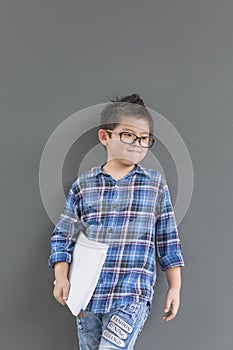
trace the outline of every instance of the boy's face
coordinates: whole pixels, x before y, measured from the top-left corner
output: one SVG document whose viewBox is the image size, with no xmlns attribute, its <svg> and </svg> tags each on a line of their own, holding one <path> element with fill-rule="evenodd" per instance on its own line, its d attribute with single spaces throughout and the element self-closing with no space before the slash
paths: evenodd
<svg viewBox="0 0 233 350">
<path fill-rule="evenodd" d="M 101 143 L 105 145 L 107 149 L 108 157 L 107 161 L 114 161 L 120 165 L 124 165 L 129 166 L 137 163 L 141 161 L 145 156 L 149 148 L 142 147 L 139 143 L 139 139 L 132 144 L 127 144 L 122 142 L 118 133 L 124 131 L 133 133 L 138 136 L 149 136 L 149 123 L 147 120 L 134 118 L 133 116 L 124 116 L 121 123 L 120 123 L 113 129 L 110 138 L 107 132 L 103 129 L 99 130 L 98 136 Z"/>
</svg>

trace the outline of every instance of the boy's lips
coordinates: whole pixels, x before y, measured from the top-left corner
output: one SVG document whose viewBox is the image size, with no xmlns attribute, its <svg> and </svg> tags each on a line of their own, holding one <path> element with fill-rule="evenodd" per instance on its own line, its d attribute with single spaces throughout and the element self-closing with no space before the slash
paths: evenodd
<svg viewBox="0 0 233 350">
<path fill-rule="evenodd" d="M 142 153 L 140 151 L 136 150 L 129 150 L 127 151 L 131 152 Z"/>
</svg>

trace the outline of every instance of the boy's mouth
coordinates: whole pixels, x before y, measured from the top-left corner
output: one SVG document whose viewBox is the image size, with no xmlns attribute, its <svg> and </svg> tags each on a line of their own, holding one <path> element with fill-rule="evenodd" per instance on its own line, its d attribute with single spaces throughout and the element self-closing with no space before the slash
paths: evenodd
<svg viewBox="0 0 233 350">
<path fill-rule="evenodd" d="M 140 151 L 135 149 L 136 150 L 131 150 L 133 149 L 127 151 L 131 152 L 142 153 Z"/>
</svg>

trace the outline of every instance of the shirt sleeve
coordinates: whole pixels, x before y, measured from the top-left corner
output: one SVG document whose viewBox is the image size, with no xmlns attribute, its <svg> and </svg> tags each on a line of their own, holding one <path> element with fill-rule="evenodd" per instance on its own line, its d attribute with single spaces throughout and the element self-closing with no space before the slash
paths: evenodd
<svg viewBox="0 0 233 350">
<path fill-rule="evenodd" d="M 178 232 L 175 216 L 171 200 L 168 186 L 164 177 L 163 178 L 163 187 L 160 193 L 158 203 L 158 214 L 156 222 L 156 241 L 158 258 L 158 262 L 160 267 L 163 272 L 168 268 L 178 266 L 185 266 L 184 260 L 181 251 L 181 244 Z"/>
<path fill-rule="evenodd" d="M 59 219 L 52 233 L 50 241 L 50 255 L 48 261 L 48 266 L 53 269 L 56 262 L 66 262 L 70 264 L 72 261 L 72 254 L 77 237 L 78 233 L 84 228 L 80 220 L 79 209 L 80 205 L 81 195 L 78 185 L 78 179 L 72 185 L 69 191 L 63 211 L 60 215 Z"/>
</svg>

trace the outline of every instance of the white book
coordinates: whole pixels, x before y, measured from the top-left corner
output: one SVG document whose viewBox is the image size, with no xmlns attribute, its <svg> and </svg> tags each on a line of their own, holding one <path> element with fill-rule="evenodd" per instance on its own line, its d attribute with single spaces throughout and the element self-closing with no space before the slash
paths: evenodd
<svg viewBox="0 0 233 350">
<path fill-rule="evenodd" d="M 73 250 L 72 261 L 69 268 L 69 276 L 70 288 L 68 296 L 66 303 L 73 315 L 77 316 L 81 309 L 85 310 L 92 296 L 99 278 L 102 268 L 106 258 L 109 245 L 107 244 L 95 241 L 89 240 L 82 231 L 79 234 Z"/>
</svg>

